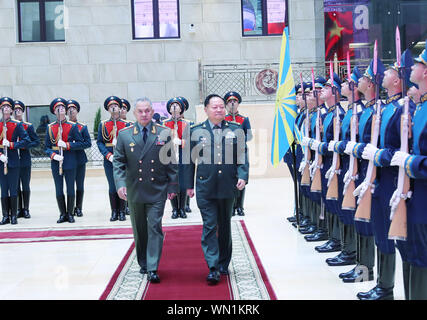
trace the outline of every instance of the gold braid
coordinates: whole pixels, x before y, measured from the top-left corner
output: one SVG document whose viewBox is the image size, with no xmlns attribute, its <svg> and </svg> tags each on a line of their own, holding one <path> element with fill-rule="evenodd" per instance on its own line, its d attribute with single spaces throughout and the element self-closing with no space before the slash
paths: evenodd
<svg viewBox="0 0 427 320">
<path fill-rule="evenodd" d="M 102 136 L 105 142 L 106 141 L 112 141 L 115 135 L 115 131 L 117 129 L 113 127 L 113 130 L 109 133 L 107 133 L 107 128 L 106 130 L 105 122 L 102 122 Z"/>
<path fill-rule="evenodd" d="M 57 137 L 53 137 L 53 132 L 52 127 L 55 123 L 51 126 L 49 126 L 49 130 L 48 130 L 51 143 L 53 144 L 51 145 L 57 145 L 59 138 L 59 126 L 58 128 L 58 132 L 56 136 Z"/>
</svg>

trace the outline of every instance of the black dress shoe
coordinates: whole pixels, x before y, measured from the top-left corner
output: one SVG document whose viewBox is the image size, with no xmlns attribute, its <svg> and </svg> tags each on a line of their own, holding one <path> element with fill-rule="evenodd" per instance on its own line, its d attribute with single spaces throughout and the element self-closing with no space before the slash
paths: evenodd
<svg viewBox="0 0 427 320">
<path fill-rule="evenodd" d="M 179 211 L 178 210 L 174 210 L 173 209 L 171 218 L 173 219 L 177 219 L 179 216 Z"/>
<path fill-rule="evenodd" d="M 118 212 L 115 210 L 113 210 L 111 216 L 110 220 L 111 222 L 119 220 L 118 219 Z"/>
<path fill-rule="evenodd" d="M 326 259 L 326 263 L 330 266 L 340 266 L 356 264 L 356 255 L 354 251 L 354 253 L 350 253 L 343 251 L 341 253 L 336 256 L 335 257 Z"/>
<path fill-rule="evenodd" d="M 27 219 L 31 218 L 31 216 L 28 209 L 23 209 L 23 216 L 26 220 Z"/>
<path fill-rule="evenodd" d="M 179 215 L 180 217 L 185 219 L 186 217 L 187 219 L 187 216 L 184 209 L 179 209 Z"/>
<path fill-rule="evenodd" d="M 342 279 L 344 283 L 352 283 L 359 282 L 370 281 L 374 280 L 373 268 L 367 268 L 366 266 L 362 266 L 358 265 L 353 269 L 353 273 L 350 275 Z"/>
<path fill-rule="evenodd" d="M 311 225 L 306 228 L 302 229 L 300 228 L 299 232 L 302 234 L 310 234 L 314 233 L 317 229 L 318 228 L 314 225 Z"/>
<path fill-rule="evenodd" d="M 157 273 L 157 271 L 149 271 L 147 276 L 147 280 L 152 283 L 159 283 L 160 281 L 160 279 Z"/>
<path fill-rule="evenodd" d="M 243 208 L 238 207 L 236 211 L 237 211 L 237 215 L 240 216 L 244 216 L 245 215 L 244 212 Z"/>
<path fill-rule="evenodd" d="M 378 286 L 374 287 L 374 288 L 367 292 L 361 292 L 357 294 L 357 297 L 361 300 L 394 300 L 393 289 L 394 288 L 391 288 L 385 289 Z"/>
<path fill-rule="evenodd" d="M 320 246 L 316 246 L 315 249 L 317 251 L 321 253 L 333 252 L 337 252 L 341 251 L 341 245 L 339 241 L 333 239 L 326 242 L 326 243 Z"/>
<path fill-rule="evenodd" d="M 322 230 L 317 230 L 315 233 L 304 236 L 304 239 L 309 242 L 322 241 L 328 240 L 328 235 L 326 231 Z"/>
<path fill-rule="evenodd" d="M 237 215 L 236 214 L 236 208 L 233 208 L 232 215 L 233 216 Z"/>
<path fill-rule="evenodd" d="M 212 285 L 216 285 L 220 280 L 220 274 L 217 269 L 213 268 L 211 268 L 206 280 L 207 280 L 208 284 Z"/>
<path fill-rule="evenodd" d="M 0 225 L 10 224 L 8 223 L 10 223 L 10 219 L 8 215 L 7 217 L 3 217 L 2 222 L 1 220 Z"/>
<path fill-rule="evenodd" d="M 292 223 L 292 222 L 296 222 L 296 217 L 294 216 L 290 216 L 292 217 L 288 217 L 287 220 Z"/>
<path fill-rule="evenodd" d="M 75 206 L 74 213 L 77 217 L 82 217 L 83 215 L 82 210 L 80 208 L 76 207 Z"/>
<path fill-rule="evenodd" d="M 347 272 L 341 273 L 339 274 L 339 278 L 341 279 L 352 276 L 353 275 L 355 271 L 357 266 L 355 267 L 349 271 Z"/>
<path fill-rule="evenodd" d="M 229 275 L 228 267 L 227 269 L 223 267 L 220 267 L 219 270 L 220 274 L 223 275 Z"/>
<path fill-rule="evenodd" d="M 187 205 L 185 207 L 185 212 L 190 213 L 192 212 L 191 208 Z"/>
<path fill-rule="evenodd" d="M 58 218 L 57 223 L 61 223 L 69 221 L 68 220 L 68 216 L 64 215 L 60 215 L 59 220 Z"/>
<path fill-rule="evenodd" d="M 147 274 L 147 269 L 142 267 L 142 269 L 141 267 L 139 272 L 142 274 Z"/>
</svg>

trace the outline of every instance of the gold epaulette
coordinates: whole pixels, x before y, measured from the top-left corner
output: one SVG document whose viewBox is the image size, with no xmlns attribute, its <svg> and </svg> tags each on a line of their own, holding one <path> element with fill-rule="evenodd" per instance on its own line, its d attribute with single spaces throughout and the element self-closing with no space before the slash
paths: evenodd
<svg viewBox="0 0 427 320">
<path fill-rule="evenodd" d="M 76 123 L 82 125 L 82 126 L 86 126 L 86 124 L 82 123 L 77 121 Z"/>
<path fill-rule="evenodd" d="M 169 130 L 169 128 L 161 124 L 156 123 L 152 123 L 155 125 L 159 127 L 166 128 L 168 128 Z"/>
<path fill-rule="evenodd" d="M 240 123 L 230 120 L 231 121 L 225 120 L 229 123 L 235 124 L 239 126 L 240 126 Z"/>
<path fill-rule="evenodd" d="M 197 123 L 190 126 L 190 128 L 193 128 L 199 126 L 203 124 L 203 122 L 199 122 L 201 123 Z"/>
</svg>

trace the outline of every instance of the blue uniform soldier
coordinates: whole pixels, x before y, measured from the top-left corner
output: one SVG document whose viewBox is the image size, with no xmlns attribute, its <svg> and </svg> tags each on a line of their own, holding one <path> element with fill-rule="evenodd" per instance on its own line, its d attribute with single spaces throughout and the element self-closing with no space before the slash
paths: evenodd
<svg viewBox="0 0 427 320">
<path fill-rule="evenodd" d="M 30 141 L 28 135 L 23 127 L 21 122 L 12 119 L 11 117 L 14 107 L 13 99 L 6 97 L 0 98 L 0 107 L 2 114 L 2 121 L 0 124 L 1 140 L 2 142 L 0 146 L 0 160 L 3 167 L 0 172 L 1 199 L 3 218 L 0 224 L 2 225 L 10 223 L 13 224 L 17 224 L 17 192 L 19 177 L 19 171 L 20 161 L 18 153 L 19 149 L 27 147 Z"/>
<path fill-rule="evenodd" d="M 391 66 L 385 71 L 382 86 L 387 90 L 388 98 L 385 105 L 382 109 L 379 142 L 378 148 L 371 144 L 367 144 L 362 153 L 362 158 L 373 161 L 377 169 L 377 178 L 375 182 L 375 188 L 372 197 L 372 204 L 371 208 L 375 239 L 377 247 L 378 273 L 377 284 L 374 288 L 367 292 L 361 292 L 357 295 L 360 300 L 371 300 L 394 299 L 393 293 L 395 273 L 395 244 L 394 240 L 389 240 L 388 235 L 390 224 L 390 207 L 389 203 L 393 193 L 396 189 L 398 171 L 397 167 L 390 166 L 390 161 L 394 154 L 400 147 L 400 138 L 401 118 L 404 102 L 402 98 L 402 81 L 407 84 L 410 72 L 409 66 L 413 64 L 412 59 L 408 59 L 407 55 L 403 54 L 401 64 L 403 68 L 404 79 L 400 79 L 397 63 Z M 405 250 L 399 250 L 402 256 L 404 273 L 407 276 L 409 269 L 408 258 L 405 254 Z M 409 111 L 412 115 L 416 106 L 410 101 Z M 408 279 L 404 275 L 405 296 L 407 291 Z M 397 241 L 398 248 L 401 249 L 405 244 L 401 241 Z"/>
<path fill-rule="evenodd" d="M 58 206 L 60 212 L 60 216 L 56 223 L 68 222 L 72 223 L 75 221 L 73 216 L 75 199 L 75 190 L 74 185 L 76 177 L 77 159 L 75 151 L 83 149 L 84 142 L 76 123 L 66 120 L 67 101 L 62 98 L 55 98 L 50 105 L 50 111 L 57 116 L 57 120 L 48 125 L 45 140 L 45 151 L 51 160 L 51 168 L 56 190 L 56 198 Z M 63 186 L 65 178 L 67 199 L 65 202 L 64 190 Z"/>
<path fill-rule="evenodd" d="M 425 212 L 425 199 L 427 192 L 427 93 L 427 41 L 426 48 L 415 60 L 410 77 L 410 81 L 416 84 L 421 95 L 420 99 L 420 103 L 417 107 L 412 120 L 412 145 L 409 145 L 410 154 L 398 150 L 394 155 L 391 161 L 391 165 L 403 167 L 406 173 L 411 179 L 411 186 L 412 196 L 407 202 L 407 240 L 409 249 L 407 253 L 407 260 L 409 264 L 409 278 L 408 299 L 413 300 L 427 300 L 427 220 Z"/>
<path fill-rule="evenodd" d="M 23 115 L 25 111 L 25 106 L 23 102 L 15 99 L 14 104 L 14 110 L 15 120 L 19 121 L 21 122 L 29 137 L 30 141 L 26 147 L 19 150 L 20 164 L 20 168 L 18 186 L 18 218 L 23 217 L 27 219 L 31 217 L 29 210 L 29 206 L 31 190 L 30 191 L 31 168 L 32 163 L 31 158 L 30 149 L 36 147 L 40 144 L 40 140 L 32 124 L 28 122 L 23 121 Z"/>
<path fill-rule="evenodd" d="M 71 99 L 67 101 L 67 112 L 69 116 L 69 121 L 76 123 L 76 124 L 83 139 L 83 148 L 75 151 L 76 155 L 77 164 L 76 171 L 76 201 L 75 205 L 74 214 L 78 217 L 83 216 L 82 208 L 84 193 L 84 184 L 86 169 L 87 158 L 86 153 L 84 149 L 90 148 L 92 144 L 87 125 L 77 121 L 77 116 L 80 111 L 80 104 L 75 100 Z"/>
<path fill-rule="evenodd" d="M 122 104 L 122 100 L 115 96 L 109 96 L 104 102 L 104 108 L 111 114 L 111 118 L 101 122 L 98 129 L 97 144 L 98 148 L 104 159 L 104 169 L 107 179 L 109 187 L 109 196 L 111 211 L 111 216 L 110 221 L 115 221 L 119 220 L 122 221 L 126 220 L 126 200 L 120 199 L 117 193 L 113 175 L 113 166 L 112 164 L 113 160 L 114 148 L 117 142 L 118 133 L 124 128 L 130 126 L 130 123 L 124 120 L 120 119 L 120 109 Z"/>
</svg>

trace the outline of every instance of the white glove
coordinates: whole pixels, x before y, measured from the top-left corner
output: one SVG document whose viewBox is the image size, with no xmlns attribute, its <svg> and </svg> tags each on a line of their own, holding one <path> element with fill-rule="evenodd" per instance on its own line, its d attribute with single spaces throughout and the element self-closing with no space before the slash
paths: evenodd
<svg viewBox="0 0 427 320">
<path fill-rule="evenodd" d="M 306 162 L 305 161 L 301 161 L 299 168 L 298 172 L 299 170 L 299 172 L 303 172 L 305 167 L 306 167 Z"/>
<path fill-rule="evenodd" d="M 353 151 L 354 147 L 357 143 L 352 141 L 348 141 L 345 149 L 344 152 L 345 153 L 349 155 L 351 155 Z"/>
<path fill-rule="evenodd" d="M 55 154 L 53 158 L 54 160 L 59 161 L 63 161 L 64 157 L 60 155 L 56 154 Z"/>
<path fill-rule="evenodd" d="M 367 144 L 363 151 L 362 156 L 363 159 L 373 161 L 375 156 L 375 154 L 379 149 L 374 146 L 371 144 Z"/>
<path fill-rule="evenodd" d="M 117 140 L 114 136 L 112 143 L 113 146 L 115 147 L 117 143 Z"/>
<path fill-rule="evenodd" d="M 331 140 L 328 145 L 328 150 L 334 152 L 334 148 L 336 143 L 337 143 L 337 141 Z"/>
<path fill-rule="evenodd" d="M 8 147 L 10 146 L 10 142 L 6 139 L 3 139 L 3 146 Z"/>
<path fill-rule="evenodd" d="M 398 189 L 396 189 L 393 194 L 389 202 L 389 204 L 391 208 L 391 213 L 393 213 L 396 209 L 401 199 L 399 194 Z"/>
<path fill-rule="evenodd" d="M 343 180 L 344 184 L 348 184 L 350 181 L 352 176 L 352 172 L 351 174 L 350 170 L 347 170 L 347 171 L 344 176 Z"/>
<path fill-rule="evenodd" d="M 315 151 L 317 151 L 320 144 L 320 141 L 316 140 L 313 139 L 312 143 L 310 148 Z"/>
<path fill-rule="evenodd" d="M 108 159 L 112 164 L 114 157 L 114 155 L 110 155 L 112 156 L 108 157 Z"/>
<path fill-rule="evenodd" d="M 354 190 L 353 195 L 359 197 L 359 198 L 363 197 L 364 194 L 368 188 L 368 184 L 364 181 Z"/>
<path fill-rule="evenodd" d="M 8 157 L 3 154 L 1 154 L 0 157 L 0 161 L 5 162 L 3 163 L 7 163 Z"/>
<path fill-rule="evenodd" d="M 301 140 L 301 145 L 304 146 L 308 146 L 310 142 L 311 139 L 307 137 L 303 137 L 302 142 Z"/>
<path fill-rule="evenodd" d="M 66 143 L 62 140 L 59 140 L 57 144 L 58 147 L 66 148 L 67 147 Z"/>
<path fill-rule="evenodd" d="M 174 144 L 177 145 L 181 145 L 182 144 L 182 140 L 178 138 L 174 138 L 173 141 Z"/>
<path fill-rule="evenodd" d="M 391 166 L 395 166 L 404 167 L 407 159 L 407 158 L 411 156 L 408 153 L 400 151 L 396 151 L 392 159 L 390 164 Z"/>
<path fill-rule="evenodd" d="M 315 161 L 313 161 L 309 168 L 311 178 L 312 177 L 313 177 L 317 166 L 317 162 Z"/>
</svg>

